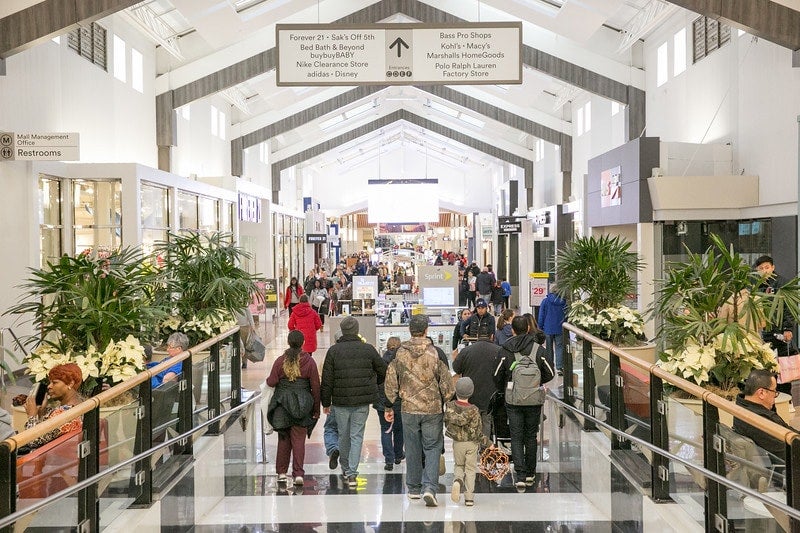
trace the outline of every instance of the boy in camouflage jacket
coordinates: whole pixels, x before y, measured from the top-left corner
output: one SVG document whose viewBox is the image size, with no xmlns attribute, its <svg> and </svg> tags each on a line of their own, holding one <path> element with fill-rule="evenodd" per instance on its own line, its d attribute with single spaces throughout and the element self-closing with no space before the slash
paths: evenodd
<svg viewBox="0 0 800 533">
<path fill-rule="evenodd" d="M 446 430 L 446 435 L 453 440 L 454 467 L 454 480 L 451 492 L 451 500 L 457 504 L 460 500 L 461 491 L 464 492 L 465 506 L 473 506 L 476 469 L 476 465 L 478 461 L 478 452 L 480 445 L 489 447 L 490 443 L 483 433 L 480 412 L 477 406 L 470 404 L 468 401 L 474 391 L 473 381 L 468 377 L 462 377 L 455 383 L 456 399 L 446 403 L 444 419 Z"/>
</svg>

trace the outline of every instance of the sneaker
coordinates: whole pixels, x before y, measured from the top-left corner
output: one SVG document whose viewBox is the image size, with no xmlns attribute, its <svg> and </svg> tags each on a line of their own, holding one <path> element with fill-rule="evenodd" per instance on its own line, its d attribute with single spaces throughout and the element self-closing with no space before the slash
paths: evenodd
<svg viewBox="0 0 800 533">
<path fill-rule="evenodd" d="M 438 503 L 436 497 L 432 492 L 426 491 L 423 496 L 423 498 L 427 507 L 434 507 L 438 506 Z"/>
<path fill-rule="evenodd" d="M 526 484 L 524 481 L 517 481 L 515 484 L 516 489 L 519 491 L 525 491 L 527 485 Z"/>
<path fill-rule="evenodd" d="M 288 480 L 286 474 L 279 474 L 277 480 L 279 484 L 283 484 L 287 483 Z"/>
<path fill-rule="evenodd" d="M 535 478 L 533 477 L 526 477 L 525 480 L 525 485 L 528 486 L 533 486 L 535 481 Z"/>
<path fill-rule="evenodd" d="M 461 479 L 454 479 L 451 491 L 451 499 L 454 503 L 458 503 L 460 501 L 461 493 L 463 489 L 463 483 Z"/>
<path fill-rule="evenodd" d="M 356 475 L 352 475 L 347 478 L 348 487 L 353 488 L 357 487 L 358 483 Z"/>
<path fill-rule="evenodd" d="M 387 471 L 392 471 L 394 465 L 391 463 L 386 463 L 384 467 L 384 470 Z"/>
<path fill-rule="evenodd" d="M 329 457 L 329 469 L 336 469 L 338 465 L 338 461 L 340 453 L 338 449 L 337 449 L 333 451 Z"/>
<path fill-rule="evenodd" d="M 440 455 L 438 472 L 439 476 L 445 475 L 446 471 L 445 460 L 444 455 Z"/>
<path fill-rule="evenodd" d="M 419 493 L 408 493 L 407 496 L 409 500 L 419 500 L 421 497 Z"/>
<path fill-rule="evenodd" d="M 304 483 L 304 478 L 301 476 L 296 476 L 294 479 L 294 485 L 298 486 L 302 486 Z"/>
<path fill-rule="evenodd" d="M 465 499 L 465 505 L 468 507 L 472 507 L 474 504 L 474 500 Z"/>
</svg>

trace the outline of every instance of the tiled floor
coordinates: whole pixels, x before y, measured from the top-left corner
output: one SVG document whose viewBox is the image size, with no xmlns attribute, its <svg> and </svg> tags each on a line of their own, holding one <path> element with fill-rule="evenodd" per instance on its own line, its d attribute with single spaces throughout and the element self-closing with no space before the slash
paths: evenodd
<svg viewBox="0 0 800 533">
<path fill-rule="evenodd" d="M 574 474 L 547 473 L 545 464 L 536 485 L 521 493 L 515 489 L 510 475 L 498 485 L 479 475 L 476 484 L 475 506 L 470 508 L 451 502 L 449 495 L 453 472 L 451 444 L 446 438 L 446 461 L 448 473 L 440 478 L 437 508 L 429 508 L 420 500 L 410 501 L 406 498 L 404 481 L 405 461 L 391 472 L 384 471 L 377 414 L 373 410 L 368 418 L 357 489 L 348 488 L 336 471 L 330 470 L 322 441 L 321 423 L 315 429 L 306 446 L 306 473 L 304 486 L 283 488 L 277 484 L 274 459 L 277 436 L 267 436 L 267 463 L 252 466 L 250 472 L 233 482 L 229 479 L 226 489 L 227 497 L 203 516 L 196 517 L 195 531 L 443 531 L 525 531 L 611 531 L 608 515 L 581 493 Z M 273 362 L 286 348 L 286 315 L 279 317 L 277 327 L 271 322 L 261 322 L 260 330 L 267 344 L 267 358 L 259 364 L 249 363 L 243 374 L 243 387 L 255 390 L 265 378 Z M 320 370 L 329 344 L 328 329 L 318 334 L 319 346 L 314 356 Z"/>
</svg>

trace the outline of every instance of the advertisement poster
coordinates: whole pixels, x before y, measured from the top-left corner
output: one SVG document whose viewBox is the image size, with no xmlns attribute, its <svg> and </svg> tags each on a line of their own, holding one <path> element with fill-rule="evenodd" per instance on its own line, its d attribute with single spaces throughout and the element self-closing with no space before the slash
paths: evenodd
<svg viewBox="0 0 800 533">
<path fill-rule="evenodd" d="M 546 297 L 548 292 L 549 274 L 545 272 L 541 273 L 529 273 L 530 297 L 530 305 L 533 307 L 540 306 L 542 302 Z"/>
<path fill-rule="evenodd" d="M 601 172 L 601 207 L 607 207 L 621 205 L 621 185 L 620 180 L 621 170 L 619 166 L 617 167 Z"/>
</svg>

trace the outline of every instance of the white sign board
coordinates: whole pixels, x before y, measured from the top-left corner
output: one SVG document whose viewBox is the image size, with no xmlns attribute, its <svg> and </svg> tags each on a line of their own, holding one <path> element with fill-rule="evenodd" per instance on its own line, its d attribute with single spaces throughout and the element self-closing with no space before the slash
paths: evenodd
<svg viewBox="0 0 800 533">
<path fill-rule="evenodd" d="M 79 134 L 74 132 L 68 133 L 26 133 L 0 132 L 0 161 L 76 161 L 80 159 L 79 150 Z"/>
<path fill-rule="evenodd" d="M 530 304 L 533 308 L 535 306 L 540 306 L 542 302 L 548 294 L 548 287 L 549 273 L 529 273 L 530 295 Z"/>
<path fill-rule="evenodd" d="M 276 84 L 280 86 L 347 85 L 385 84 L 390 85 L 433 84 L 522 84 L 522 27 L 521 22 L 495 22 L 439 25 L 409 23 L 360 25 L 300 24 L 276 24 L 276 36 L 278 59 Z"/>
</svg>

